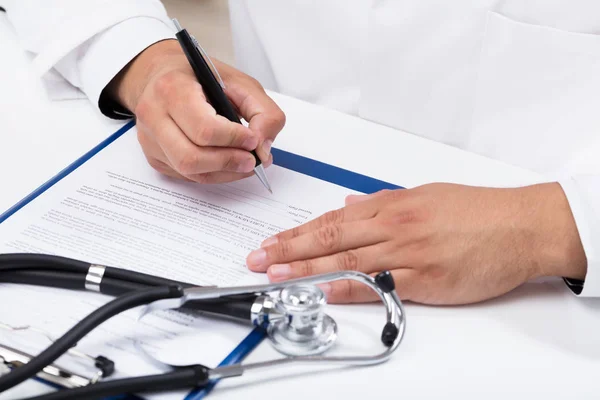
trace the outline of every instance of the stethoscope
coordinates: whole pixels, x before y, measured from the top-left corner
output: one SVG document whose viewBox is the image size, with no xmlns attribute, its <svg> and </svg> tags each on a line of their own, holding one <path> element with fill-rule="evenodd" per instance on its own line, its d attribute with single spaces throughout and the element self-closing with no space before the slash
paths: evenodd
<svg viewBox="0 0 600 400">
<path fill-rule="evenodd" d="M 24 284 L 99 292 L 117 297 L 91 313 L 35 357 L 0 377 L 0 393 L 36 375 L 75 346 L 77 342 L 102 323 L 122 312 L 143 305 L 139 321 L 158 311 L 169 310 L 194 310 L 247 322 L 264 329 L 273 347 L 285 357 L 267 361 L 210 368 L 201 365 L 179 366 L 164 374 L 104 381 L 63 390 L 39 397 L 44 400 L 79 398 L 93 399 L 114 396 L 126 393 L 151 392 L 197 387 L 218 379 L 240 376 L 246 371 L 256 370 L 298 362 L 311 363 L 319 362 L 370 365 L 385 362 L 399 346 L 405 332 L 405 315 L 402 303 L 396 293 L 393 278 L 387 270 L 374 277 L 355 271 L 337 272 L 271 284 L 234 287 L 201 287 L 136 272 L 51 255 L 29 254 L 0 254 L 0 282 Z M 339 280 L 354 280 L 366 285 L 376 292 L 386 308 L 386 321 L 380 338 L 385 348 L 381 353 L 368 356 L 328 356 L 323 354 L 334 345 L 338 336 L 337 322 L 323 311 L 327 299 L 317 284 Z"/>
</svg>

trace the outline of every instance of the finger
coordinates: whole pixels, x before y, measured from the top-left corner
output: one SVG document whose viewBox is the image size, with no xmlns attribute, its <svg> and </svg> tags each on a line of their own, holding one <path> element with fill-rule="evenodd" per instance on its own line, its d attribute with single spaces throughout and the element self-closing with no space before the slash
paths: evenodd
<svg viewBox="0 0 600 400">
<path fill-rule="evenodd" d="M 378 262 L 367 258 L 368 255 L 375 255 L 374 246 L 370 246 L 356 250 L 350 250 L 333 255 L 310 260 L 298 261 L 287 264 L 277 264 L 270 266 L 267 270 L 267 276 L 271 282 L 280 282 L 292 279 L 334 272 L 338 272 L 348 270 L 358 271 L 366 273 L 375 272 L 382 268 L 377 267 Z"/>
<path fill-rule="evenodd" d="M 377 222 L 371 219 L 341 224 L 324 226 L 306 234 L 287 240 L 281 240 L 274 244 L 254 251 L 248 256 L 247 264 L 250 269 L 257 272 L 263 272 L 271 265 L 291 262 L 301 260 L 307 260 L 347 251 L 353 249 L 366 247 L 380 242 L 386 239 L 386 232 L 382 229 L 378 229 Z M 350 252 L 349 257 L 356 253 Z M 348 268 L 355 269 L 353 265 Z"/>
<path fill-rule="evenodd" d="M 358 282 L 349 280 L 337 281 L 319 285 L 326 295 L 327 301 L 329 303 L 335 304 L 372 302 L 380 300 L 379 296 L 371 289 L 367 286 Z M 396 287 L 396 292 L 402 300 L 410 299 L 407 295 L 415 285 L 415 272 L 410 269 L 397 269 L 391 271 Z"/>
<path fill-rule="evenodd" d="M 150 166 L 159 172 L 170 177 L 185 180 L 190 180 L 175 171 L 166 163 L 166 157 L 160 147 L 153 138 L 152 136 L 148 135 L 142 126 L 138 126 L 137 136 L 143 152 Z"/>
<path fill-rule="evenodd" d="M 239 180 L 253 176 L 254 172 L 247 173 L 225 172 L 213 172 L 209 173 L 190 175 L 188 178 L 193 181 L 203 184 L 213 184 L 233 182 Z M 262 164 L 266 168 L 271 165 L 273 159 L 271 155 L 270 160 Z"/>
<path fill-rule="evenodd" d="M 249 128 L 262 139 L 257 148 L 257 153 L 261 160 L 268 160 L 273 142 L 278 134 L 283 128 L 285 124 L 285 115 L 275 102 L 270 98 L 259 84 L 242 85 L 237 82 L 233 82 L 228 87 L 226 91 L 228 96 L 236 106 L 245 120 L 249 122 Z"/>
<path fill-rule="evenodd" d="M 254 157 L 250 153 L 243 150 L 214 147 L 208 147 L 202 148 L 195 145 L 187 138 L 171 118 L 163 118 L 154 125 L 153 134 L 164 153 L 170 166 L 177 172 L 182 175 L 188 177 L 192 175 L 220 171 L 226 171 L 244 173 L 248 173 L 253 170 L 255 163 Z"/>
<path fill-rule="evenodd" d="M 235 181 L 252 175 L 252 173 L 218 172 L 191 175 L 186 178 L 172 169 L 167 163 L 167 159 L 160 147 L 153 138 L 145 133 L 145 129 L 141 125 L 138 129 L 138 139 L 142 147 L 144 153 L 149 163 L 154 169 L 163 174 L 174 178 L 197 182 L 204 184 L 222 183 Z"/>
<path fill-rule="evenodd" d="M 331 255 L 310 259 L 301 260 L 288 263 L 271 265 L 267 270 L 267 275 L 272 282 L 279 282 L 291 279 L 342 271 L 356 271 L 368 274 L 390 269 L 410 268 L 417 256 L 412 249 L 400 246 L 393 242 L 384 242 L 371 245 L 347 250 Z"/>
<path fill-rule="evenodd" d="M 178 173 L 172 169 L 169 165 L 157 160 L 153 160 L 155 161 L 151 164 L 154 169 L 162 174 L 175 179 L 187 181 L 192 182 L 193 180 Z"/>
<path fill-rule="evenodd" d="M 239 123 L 230 121 L 221 115 L 217 115 L 213 107 L 200 98 L 193 97 L 194 101 L 190 98 L 186 101 L 169 109 L 169 113 L 173 119 L 190 140 L 190 141 L 198 146 L 209 147 L 229 147 L 243 149 L 249 151 L 257 148 L 259 140 L 257 136 L 248 128 Z"/>
<path fill-rule="evenodd" d="M 345 198 L 345 204 L 348 205 L 355 204 L 384 196 L 390 193 L 390 190 L 386 189 L 370 194 L 366 194 L 350 195 Z"/>
<path fill-rule="evenodd" d="M 253 172 L 247 173 L 223 172 L 213 172 L 209 173 L 189 175 L 189 179 L 195 182 L 203 184 L 210 184 L 227 183 L 236 181 L 247 178 L 253 175 Z"/>
<path fill-rule="evenodd" d="M 258 144 L 258 137 L 248 128 L 239 123 L 233 122 L 222 116 L 218 115 L 213 107 L 207 102 L 200 85 L 192 77 L 185 74 L 180 74 L 172 82 L 172 87 L 169 91 L 169 98 L 167 102 L 168 113 L 191 142 L 199 146 L 222 147 L 233 147 L 248 150 L 254 150 Z"/>
<path fill-rule="evenodd" d="M 377 204 L 373 203 L 364 203 L 350 206 L 328 212 L 317 218 L 309 222 L 278 234 L 264 241 L 261 246 L 265 247 L 282 241 L 291 239 L 319 229 L 325 226 L 335 225 L 372 218 L 377 214 Z"/>
<path fill-rule="evenodd" d="M 334 272 L 349 271 L 357 271 L 365 273 L 370 273 L 380 271 L 387 268 L 391 265 L 398 265 L 398 259 L 394 263 L 389 262 L 390 246 L 383 243 L 367 246 L 356 249 L 351 249 L 331 255 L 288 263 L 271 265 L 267 270 L 268 278 L 274 282 L 278 282 L 292 279 Z M 401 255 L 396 258 L 402 259 Z"/>
</svg>

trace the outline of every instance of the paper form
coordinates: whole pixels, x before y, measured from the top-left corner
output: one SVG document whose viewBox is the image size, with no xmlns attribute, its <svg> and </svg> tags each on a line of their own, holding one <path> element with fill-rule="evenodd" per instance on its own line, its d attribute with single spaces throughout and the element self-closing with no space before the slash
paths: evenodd
<svg viewBox="0 0 600 400">
<path fill-rule="evenodd" d="M 267 171 L 275 195 L 269 194 L 254 176 L 235 183 L 219 185 L 203 185 L 175 180 L 159 174 L 149 166 L 137 142 L 135 127 L 0 225 L 0 253 L 31 252 L 56 254 L 99 264 L 129 269 L 201 285 L 237 285 L 268 282 L 264 275 L 250 272 L 245 265 L 245 257 L 269 236 L 307 221 L 343 205 L 344 197 L 354 191 L 273 165 Z M 208 366 L 216 366 L 250 331 L 249 327 L 202 318 L 196 320 L 171 312 L 168 318 L 155 317 L 145 320 L 142 331 L 135 323 L 139 310 L 133 310 L 107 322 L 79 344 L 90 354 L 103 354 L 115 360 L 119 376 L 155 373 L 161 369 L 144 359 L 133 345 L 133 338 L 143 335 L 144 342 L 172 358 L 185 357 Z M 0 289 L 0 322 L 15 325 L 30 324 L 57 336 L 110 298 L 102 295 L 20 285 L 3 284 Z M 157 396 L 157 398 L 182 399 L 182 393 Z M 194 351 L 189 351 L 191 331 L 194 335 Z M 11 340 L 1 335 L 0 340 Z"/>
</svg>

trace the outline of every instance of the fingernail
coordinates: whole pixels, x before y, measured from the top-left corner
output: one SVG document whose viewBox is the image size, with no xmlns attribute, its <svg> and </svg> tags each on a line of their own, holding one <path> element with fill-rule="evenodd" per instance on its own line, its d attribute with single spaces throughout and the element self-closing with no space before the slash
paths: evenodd
<svg viewBox="0 0 600 400">
<path fill-rule="evenodd" d="M 272 148 L 273 141 L 268 139 L 263 142 L 262 147 L 263 150 L 266 155 L 269 155 L 271 151 L 271 146 Z"/>
<path fill-rule="evenodd" d="M 276 265 L 272 265 L 268 270 L 268 273 L 271 278 L 275 280 L 283 280 L 288 278 L 291 274 L 291 266 L 288 264 L 274 264 Z"/>
<path fill-rule="evenodd" d="M 258 138 L 254 136 L 250 136 L 252 137 L 249 137 L 243 142 L 242 147 L 247 150 L 255 150 L 258 145 Z"/>
<path fill-rule="evenodd" d="M 322 283 L 324 284 L 319 284 L 317 285 L 324 293 L 327 298 L 331 293 L 332 291 L 332 287 L 331 284 L 327 283 Z"/>
<path fill-rule="evenodd" d="M 271 237 L 262 242 L 261 247 L 262 248 L 264 248 L 272 245 L 277 243 L 278 242 L 278 238 L 276 237 Z"/>
<path fill-rule="evenodd" d="M 241 173 L 246 173 L 251 172 L 254 168 L 256 163 L 254 158 L 253 157 L 249 157 L 249 158 L 243 160 L 238 167 L 237 171 Z"/>
<path fill-rule="evenodd" d="M 255 266 L 259 266 L 265 263 L 267 254 L 265 250 L 263 249 L 257 249 L 249 254 L 247 260 L 248 265 Z"/>
</svg>

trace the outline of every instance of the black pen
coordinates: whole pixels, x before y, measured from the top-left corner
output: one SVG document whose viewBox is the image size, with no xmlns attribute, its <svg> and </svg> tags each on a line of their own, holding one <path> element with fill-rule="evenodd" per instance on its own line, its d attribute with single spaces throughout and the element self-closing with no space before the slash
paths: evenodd
<svg viewBox="0 0 600 400">
<path fill-rule="evenodd" d="M 217 114 L 221 115 L 233 122 L 242 124 L 234 108 L 224 92 L 224 85 L 216 69 L 206 54 L 193 36 L 190 35 L 187 30 L 182 28 L 177 19 L 172 19 L 177 31 L 176 36 L 208 100 L 214 108 Z M 264 186 L 272 193 L 272 191 L 260 159 L 254 150 L 250 152 L 254 157 L 256 162 L 254 172 Z"/>
</svg>

